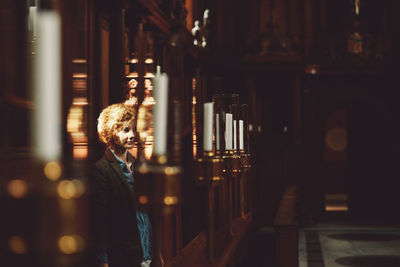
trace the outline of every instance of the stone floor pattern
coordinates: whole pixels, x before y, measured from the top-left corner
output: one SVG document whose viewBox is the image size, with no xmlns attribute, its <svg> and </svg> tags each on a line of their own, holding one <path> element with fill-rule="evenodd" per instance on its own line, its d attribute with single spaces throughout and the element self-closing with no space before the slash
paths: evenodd
<svg viewBox="0 0 400 267">
<path fill-rule="evenodd" d="M 338 267 L 342 266 L 361 267 L 400 267 L 400 227 L 374 226 L 366 226 L 331 224 L 319 224 L 316 227 L 302 228 L 299 233 L 299 267 Z"/>
</svg>

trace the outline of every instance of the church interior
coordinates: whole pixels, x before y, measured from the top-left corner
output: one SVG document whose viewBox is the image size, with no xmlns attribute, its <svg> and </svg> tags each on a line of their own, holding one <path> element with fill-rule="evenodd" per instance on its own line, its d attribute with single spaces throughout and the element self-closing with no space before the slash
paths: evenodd
<svg viewBox="0 0 400 267">
<path fill-rule="evenodd" d="M 397 102 L 400 83 L 400 1 L 391 0 L 20 0 L 0 0 L 0 120 L 4 123 L 0 132 L 0 266 L 39 267 L 100 266 L 94 259 L 95 235 L 90 219 L 91 200 L 90 169 L 103 155 L 106 148 L 98 139 L 98 116 L 110 104 L 122 103 L 136 112 L 137 141 L 129 151 L 134 157 L 132 203 L 149 213 L 152 230 L 152 259 L 148 266 L 217 267 L 265 266 L 272 267 L 400 266 L 400 194 L 398 190 L 400 151 L 400 106 Z"/>
</svg>

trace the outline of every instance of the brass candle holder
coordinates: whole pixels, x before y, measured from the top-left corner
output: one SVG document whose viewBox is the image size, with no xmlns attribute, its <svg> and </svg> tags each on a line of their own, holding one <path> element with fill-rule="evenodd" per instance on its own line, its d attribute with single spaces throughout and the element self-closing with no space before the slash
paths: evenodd
<svg viewBox="0 0 400 267">
<path fill-rule="evenodd" d="M 209 259 L 211 262 L 214 260 L 215 250 L 215 187 L 220 186 L 224 179 L 223 173 L 224 167 L 224 160 L 220 156 L 216 155 L 212 152 L 204 152 L 202 157 L 196 160 L 196 171 L 197 177 L 196 182 L 198 186 L 205 186 L 208 195 L 207 200 L 207 251 Z"/>
<path fill-rule="evenodd" d="M 226 180 L 227 201 L 229 205 L 228 210 L 227 208 L 228 213 L 227 218 L 227 228 L 229 232 L 228 234 L 232 236 L 232 222 L 234 218 L 234 211 L 236 206 L 233 200 L 233 191 L 241 172 L 242 172 L 241 165 L 240 156 L 233 150 L 226 150 L 222 157 L 224 159 L 225 165 L 223 172 L 225 174 Z"/>
<path fill-rule="evenodd" d="M 136 165 L 135 188 L 135 196 L 139 211 L 140 210 L 148 211 L 151 216 L 153 229 L 153 242 L 154 254 L 152 262 L 152 266 L 160 267 L 165 265 L 165 261 L 164 249 L 166 237 L 165 235 L 170 234 L 163 230 L 163 221 L 166 216 L 170 216 L 177 211 L 177 207 L 180 205 L 181 199 L 181 176 L 182 170 L 180 166 L 167 164 L 166 156 L 158 156 L 147 162 L 141 162 Z"/>
<path fill-rule="evenodd" d="M 216 155 L 215 156 L 213 152 L 205 152 L 204 154 L 203 152 L 203 157 L 197 159 L 196 162 L 197 169 L 196 171 L 198 174 L 197 181 L 199 184 L 217 182 L 223 179 L 224 178 L 222 174 L 225 168 L 223 159 L 220 156 Z"/>
<path fill-rule="evenodd" d="M 251 163 L 250 158 L 251 160 L 251 154 L 249 153 L 247 153 L 243 150 L 241 150 L 239 154 L 240 154 L 240 156 L 241 166 L 244 171 L 247 171 L 250 167 L 251 169 Z"/>
<path fill-rule="evenodd" d="M 240 213 L 241 217 L 245 217 L 246 209 L 246 181 L 247 175 L 246 177 L 247 172 L 251 166 L 251 157 L 250 153 L 246 153 L 244 150 L 240 150 L 239 154 L 240 154 L 241 167 L 243 171 L 243 173 L 240 180 Z"/>
</svg>

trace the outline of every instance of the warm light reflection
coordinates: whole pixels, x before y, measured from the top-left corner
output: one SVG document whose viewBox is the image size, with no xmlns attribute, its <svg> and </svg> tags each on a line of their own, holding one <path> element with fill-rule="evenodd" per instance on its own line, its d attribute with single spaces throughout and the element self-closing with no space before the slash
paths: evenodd
<svg viewBox="0 0 400 267">
<path fill-rule="evenodd" d="M 17 198 L 21 198 L 25 197 L 28 191 L 28 187 L 26 182 L 24 180 L 18 179 L 13 179 L 15 180 L 11 180 L 8 184 L 8 192 L 12 197 Z"/>
<path fill-rule="evenodd" d="M 174 175 L 178 173 L 179 171 L 179 169 L 175 167 L 166 167 L 164 171 L 165 174 L 168 175 Z"/>
<path fill-rule="evenodd" d="M 84 63 L 82 64 L 87 63 L 87 60 L 85 59 L 74 59 L 73 58 L 72 63 Z"/>
<path fill-rule="evenodd" d="M 18 236 L 11 236 L 8 243 L 10 251 L 16 254 L 23 254 L 27 253 L 27 246 L 25 241 L 22 237 Z"/>
<path fill-rule="evenodd" d="M 308 74 L 312 74 L 313 75 L 317 74 L 317 65 L 314 64 L 306 66 L 305 72 Z"/>
<path fill-rule="evenodd" d="M 253 132 L 253 128 L 254 128 L 253 124 L 249 123 L 249 127 L 248 125 L 249 128 L 249 132 Z"/>
<path fill-rule="evenodd" d="M 195 158 L 197 154 L 197 137 L 195 133 L 194 132 L 193 137 L 193 141 L 192 139 L 193 145 L 193 158 Z M 195 132 L 196 130 L 196 128 L 194 128 L 193 131 Z"/>
<path fill-rule="evenodd" d="M 133 59 L 128 59 L 128 63 L 130 63 L 135 64 L 139 62 L 140 61 L 136 58 L 131 58 Z"/>
<path fill-rule="evenodd" d="M 83 183 L 80 180 L 74 179 L 73 178 L 72 182 L 74 186 L 76 191 L 75 193 L 75 197 L 79 197 L 83 195 L 85 191 L 85 187 Z"/>
<path fill-rule="evenodd" d="M 71 106 L 71 108 L 70 108 L 67 120 L 67 131 L 70 133 L 74 133 L 79 132 L 82 125 L 83 115 L 83 111 L 82 107 L 78 106 Z"/>
<path fill-rule="evenodd" d="M 86 79 L 80 79 L 77 78 L 73 79 L 72 84 L 75 92 L 76 91 L 86 91 L 87 86 L 87 82 Z"/>
<path fill-rule="evenodd" d="M 65 235 L 60 238 L 58 244 L 60 251 L 65 254 L 71 254 L 79 252 L 83 250 L 84 248 L 84 241 L 82 237 L 78 235 Z"/>
<path fill-rule="evenodd" d="M 146 142 L 145 148 L 144 149 L 144 153 L 145 159 L 150 160 L 152 156 L 153 148 L 152 141 L 150 144 Z M 151 138 L 154 136 L 148 136 L 147 138 L 151 137 Z"/>
<path fill-rule="evenodd" d="M 53 161 L 47 163 L 44 168 L 44 173 L 47 178 L 54 181 L 60 178 L 60 177 L 62 173 L 62 168 L 60 164 L 60 163 Z"/>
<path fill-rule="evenodd" d="M 153 64 L 153 62 L 154 62 L 152 58 L 146 58 L 145 61 L 146 64 Z"/>
<path fill-rule="evenodd" d="M 152 104 L 150 103 L 146 103 L 146 98 L 148 101 L 149 97 L 145 97 L 144 101 L 143 102 L 138 111 L 137 130 L 139 133 L 140 138 L 143 150 L 143 155 L 145 159 L 150 160 L 152 155 L 153 147 L 153 139 L 152 114 L 151 110 Z M 148 91 L 147 89 L 145 92 Z"/>
<path fill-rule="evenodd" d="M 149 171 L 149 167 L 148 169 L 147 165 L 143 164 L 145 165 L 141 165 L 138 170 L 141 174 L 147 174 Z"/>
<path fill-rule="evenodd" d="M 85 133 L 84 116 L 84 107 L 88 104 L 86 98 L 82 97 L 83 98 L 78 97 L 73 99 L 73 104 L 70 108 L 69 113 L 67 119 L 67 130 L 70 134 L 71 140 L 73 144 L 73 157 L 76 159 L 83 159 L 87 158 L 88 154 L 87 137 Z"/>
<path fill-rule="evenodd" d="M 157 160 L 159 164 L 163 164 L 167 163 L 167 157 L 164 155 L 162 155 L 158 157 Z"/>
<path fill-rule="evenodd" d="M 130 73 L 125 77 L 130 78 L 138 78 L 138 72 L 132 72 Z"/>
<path fill-rule="evenodd" d="M 347 203 L 348 199 L 348 195 L 344 193 L 329 193 L 325 194 L 325 203 L 326 201 L 325 207 L 325 211 L 348 211 L 349 209 Z"/>
<path fill-rule="evenodd" d="M 128 84 L 129 88 L 134 89 L 137 87 L 138 83 L 136 79 L 133 79 L 129 80 Z"/>
<path fill-rule="evenodd" d="M 153 96 L 151 95 L 151 91 L 147 89 L 145 91 L 145 95 L 144 99 L 142 103 L 142 105 L 148 107 L 146 106 L 151 106 L 155 104 L 155 100 Z"/>
<path fill-rule="evenodd" d="M 57 191 L 58 193 L 61 198 L 68 199 L 80 197 L 84 193 L 85 189 L 83 183 L 80 181 L 75 179 L 75 180 L 70 181 L 68 180 L 64 180 L 59 183 L 57 187 Z"/>
<path fill-rule="evenodd" d="M 138 198 L 139 203 L 143 205 L 147 204 L 149 200 L 147 196 L 143 195 Z"/>
<path fill-rule="evenodd" d="M 326 133 L 325 140 L 327 146 L 332 150 L 336 152 L 338 152 L 346 150 L 347 146 L 347 132 L 345 128 L 341 128 L 337 127 L 332 129 L 331 129 Z"/>
<path fill-rule="evenodd" d="M 358 15 L 359 15 L 360 11 L 359 7 L 360 9 L 360 0 L 355 0 L 355 14 Z"/>
<path fill-rule="evenodd" d="M 88 156 L 88 147 L 87 145 L 83 145 L 75 146 L 74 144 L 73 149 L 73 157 L 76 159 L 86 159 Z"/>
<path fill-rule="evenodd" d="M 86 98 L 84 97 L 77 97 L 73 99 L 73 105 L 81 106 L 88 105 L 88 102 Z"/>
<path fill-rule="evenodd" d="M 164 203 L 167 205 L 173 205 L 178 203 L 178 198 L 175 196 L 166 196 L 164 199 Z"/>
<path fill-rule="evenodd" d="M 144 78 L 154 78 L 154 74 L 149 72 L 145 74 Z"/>
<path fill-rule="evenodd" d="M 348 206 L 346 205 L 326 205 L 325 208 L 326 211 L 348 211 Z"/>
<path fill-rule="evenodd" d="M 196 114 L 196 105 L 197 101 L 196 96 L 196 80 L 194 77 L 192 80 L 192 138 L 193 154 L 193 158 L 196 158 L 197 154 L 197 133 Z"/>
<path fill-rule="evenodd" d="M 138 156 L 138 147 L 136 146 L 130 149 L 129 150 L 129 151 L 136 159 Z"/>
<path fill-rule="evenodd" d="M 123 103 L 126 105 L 130 107 L 135 108 L 137 106 L 138 102 L 138 100 L 136 96 L 132 95 Z"/>
<path fill-rule="evenodd" d="M 72 76 L 73 88 L 73 95 L 72 104 L 69 110 L 67 120 L 67 131 L 70 135 L 71 142 L 73 146 L 73 158 L 77 160 L 85 160 L 88 156 L 88 146 L 87 127 L 86 122 L 88 101 L 87 92 L 87 73 L 85 72 L 86 68 L 81 70 L 79 66 L 79 70 L 84 72 L 73 72 Z M 79 63 L 86 64 L 88 60 L 84 59 L 74 59 L 72 63 Z"/>
<path fill-rule="evenodd" d="M 73 73 L 72 78 L 76 79 L 80 79 L 87 78 L 87 74 L 85 73 Z"/>
<path fill-rule="evenodd" d="M 144 82 L 145 88 L 149 90 L 152 90 L 152 84 L 151 79 L 145 79 Z"/>
</svg>

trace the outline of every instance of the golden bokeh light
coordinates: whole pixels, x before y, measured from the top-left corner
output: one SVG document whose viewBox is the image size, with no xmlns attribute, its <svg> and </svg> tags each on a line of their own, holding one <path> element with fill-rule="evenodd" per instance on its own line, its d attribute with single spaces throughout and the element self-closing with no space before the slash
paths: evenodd
<svg viewBox="0 0 400 267">
<path fill-rule="evenodd" d="M 138 169 L 139 173 L 143 174 L 147 174 L 149 172 L 149 168 L 145 165 L 141 165 Z"/>
<path fill-rule="evenodd" d="M 167 157 L 164 155 L 162 155 L 158 157 L 158 163 L 161 164 L 165 164 L 167 161 Z"/>
<path fill-rule="evenodd" d="M 336 152 L 338 152 L 346 150 L 347 146 L 347 133 L 346 129 L 342 128 L 333 128 L 326 133 L 325 141 L 327 146 L 332 150 Z"/>
<path fill-rule="evenodd" d="M 135 64 L 139 62 L 138 58 L 132 58 L 128 60 L 128 64 L 129 63 Z"/>
<path fill-rule="evenodd" d="M 62 169 L 61 164 L 55 161 L 51 161 L 46 164 L 44 168 L 44 173 L 47 178 L 54 181 L 60 178 L 62 173 Z"/>
<path fill-rule="evenodd" d="M 28 251 L 27 246 L 25 241 L 22 237 L 18 236 L 11 236 L 9 240 L 9 250 L 16 254 L 24 254 Z"/>
<path fill-rule="evenodd" d="M 84 194 L 85 188 L 82 182 L 78 180 L 75 179 L 71 181 L 69 180 L 64 180 L 59 183 L 57 187 L 57 191 L 60 197 L 66 199 L 77 198 Z"/>
<path fill-rule="evenodd" d="M 146 64 L 152 64 L 153 63 L 153 59 L 151 58 L 146 58 L 145 61 Z"/>
<path fill-rule="evenodd" d="M 144 195 L 142 195 L 138 198 L 138 202 L 143 205 L 147 204 L 149 201 L 148 197 Z"/>
<path fill-rule="evenodd" d="M 179 173 L 179 168 L 175 167 L 166 167 L 164 171 L 165 174 L 168 175 L 174 175 L 178 173 Z"/>
<path fill-rule="evenodd" d="M 60 251 L 65 254 L 71 254 L 79 252 L 83 250 L 84 248 L 84 241 L 82 237 L 78 235 L 65 235 L 60 238 L 58 243 Z"/>
<path fill-rule="evenodd" d="M 75 196 L 73 197 L 79 197 L 83 195 L 85 191 L 85 187 L 83 183 L 79 180 L 75 179 L 73 180 L 72 181 L 73 186 L 74 184 L 75 190 Z"/>
<path fill-rule="evenodd" d="M 57 187 L 57 191 L 60 197 L 66 199 L 70 199 L 74 197 L 76 193 L 76 190 L 74 184 L 72 183 L 73 182 L 68 180 L 64 180 L 60 182 Z"/>
<path fill-rule="evenodd" d="M 175 196 L 166 196 L 164 199 L 164 203 L 167 205 L 173 205 L 178 203 L 178 198 Z"/>
<path fill-rule="evenodd" d="M 15 180 L 11 180 L 8 184 L 8 192 L 12 197 L 17 198 L 22 198 L 26 196 L 28 189 L 27 183 L 23 180 L 19 179 L 13 179 Z"/>
</svg>

